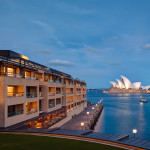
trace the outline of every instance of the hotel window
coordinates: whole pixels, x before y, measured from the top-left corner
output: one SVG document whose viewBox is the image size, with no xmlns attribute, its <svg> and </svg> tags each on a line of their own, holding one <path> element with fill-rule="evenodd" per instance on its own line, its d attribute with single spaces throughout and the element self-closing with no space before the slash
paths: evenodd
<svg viewBox="0 0 150 150">
<path fill-rule="evenodd" d="M 9 68 L 8 66 L 7 71 L 7 75 L 11 77 L 13 77 L 15 73 L 15 69 L 13 68 Z"/>
<path fill-rule="evenodd" d="M 15 92 L 15 87 L 9 86 L 7 88 L 7 96 L 9 97 L 13 97 Z"/>
</svg>

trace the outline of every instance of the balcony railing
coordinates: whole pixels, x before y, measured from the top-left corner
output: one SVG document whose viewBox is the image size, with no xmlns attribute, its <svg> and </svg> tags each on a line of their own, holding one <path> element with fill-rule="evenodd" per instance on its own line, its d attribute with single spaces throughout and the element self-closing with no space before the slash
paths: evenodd
<svg viewBox="0 0 150 150">
<path fill-rule="evenodd" d="M 24 96 L 24 92 L 7 92 L 7 96 L 10 97 L 20 97 Z"/>
<path fill-rule="evenodd" d="M 61 83 L 61 81 L 57 80 L 52 80 L 52 82 L 59 83 Z"/>
<path fill-rule="evenodd" d="M 18 115 L 23 114 L 23 110 L 19 110 L 21 111 L 9 112 L 8 113 L 8 117 L 14 116 Z"/>
<path fill-rule="evenodd" d="M 40 105 L 39 107 L 39 111 L 43 111 L 43 105 Z"/>
<path fill-rule="evenodd" d="M 73 94 L 73 91 L 69 91 L 71 92 L 67 92 L 67 94 Z"/>
<path fill-rule="evenodd" d="M 55 94 L 55 92 L 53 91 L 51 91 L 49 92 L 48 93 L 49 96 L 54 96 Z"/>
<path fill-rule="evenodd" d="M 75 100 L 71 99 L 66 102 L 69 103 L 70 103 L 74 101 Z"/>
<path fill-rule="evenodd" d="M 53 103 L 51 104 L 49 104 L 48 107 L 51 108 L 55 107 L 55 104 Z"/>
<path fill-rule="evenodd" d="M 70 102 L 73 102 L 75 100 L 71 99 L 70 98 Z"/>
<path fill-rule="evenodd" d="M 43 97 L 43 92 L 39 92 L 39 97 Z"/>
<path fill-rule="evenodd" d="M 52 82 L 52 80 L 50 79 L 48 79 L 48 82 Z"/>
<path fill-rule="evenodd" d="M 59 102 L 56 101 L 56 106 L 57 105 L 61 104 L 61 101 L 57 101 Z"/>
<path fill-rule="evenodd" d="M 31 108 L 27 108 L 26 110 L 26 114 L 29 115 L 37 112 L 37 107 L 33 107 Z"/>
<path fill-rule="evenodd" d="M 61 91 L 56 91 L 56 94 L 61 94 Z"/>
<path fill-rule="evenodd" d="M 26 96 L 26 98 L 32 98 L 37 97 L 37 93 L 27 93 Z"/>
<path fill-rule="evenodd" d="M 7 73 L 7 76 L 10 77 L 15 77 L 22 78 L 22 74 L 14 73 Z"/>
<path fill-rule="evenodd" d="M 39 78 L 39 81 L 42 82 L 45 80 L 43 78 Z"/>
<path fill-rule="evenodd" d="M 26 74 L 25 78 L 28 79 L 36 80 L 38 79 L 34 76 L 27 76 Z"/>
</svg>

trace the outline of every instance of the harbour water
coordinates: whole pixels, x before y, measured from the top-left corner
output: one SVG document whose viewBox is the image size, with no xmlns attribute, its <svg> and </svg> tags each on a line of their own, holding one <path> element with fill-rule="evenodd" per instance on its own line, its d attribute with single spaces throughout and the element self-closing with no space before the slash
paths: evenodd
<svg viewBox="0 0 150 150">
<path fill-rule="evenodd" d="M 87 100 L 90 101 L 95 104 L 102 99 L 103 99 L 104 107 L 103 111 L 95 127 L 95 131 L 98 132 L 114 134 L 128 134 L 133 137 L 132 129 L 137 129 L 138 131 L 136 135 L 136 137 L 138 137 L 144 139 L 150 140 L 150 94 L 144 95 L 128 95 L 130 94 L 122 95 L 113 95 L 103 94 L 101 90 L 100 92 L 99 90 L 97 91 L 88 91 L 87 94 Z M 141 96 L 149 101 L 148 103 L 140 103 L 140 96 Z"/>
</svg>

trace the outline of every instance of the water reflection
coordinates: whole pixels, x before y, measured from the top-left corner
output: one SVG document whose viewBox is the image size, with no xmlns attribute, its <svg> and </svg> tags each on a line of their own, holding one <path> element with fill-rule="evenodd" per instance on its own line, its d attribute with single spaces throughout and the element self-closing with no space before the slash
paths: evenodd
<svg viewBox="0 0 150 150">
<path fill-rule="evenodd" d="M 104 110 L 100 118 L 97 123 L 96 128 L 95 126 L 95 131 L 100 132 L 115 134 L 128 134 L 132 136 L 133 136 L 132 131 L 134 128 L 138 130 L 136 137 L 138 137 L 150 140 L 150 103 L 140 103 L 140 96 L 142 95 L 120 95 L 114 96 L 116 95 L 110 95 L 102 94 L 102 92 L 97 92 L 91 91 L 93 92 L 88 92 L 87 95 L 88 100 L 92 100 L 93 103 L 97 103 L 99 100 L 103 98 L 104 108 Z M 144 95 L 144 97 L 148 100 L 150 100 L 150 95 Z"/>
</svg>

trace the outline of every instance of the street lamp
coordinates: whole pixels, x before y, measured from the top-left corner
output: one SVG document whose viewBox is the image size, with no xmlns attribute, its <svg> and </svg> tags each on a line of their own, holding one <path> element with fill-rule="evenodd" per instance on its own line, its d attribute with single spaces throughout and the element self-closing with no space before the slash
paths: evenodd
<svg viewBox="0 0 150 150">
<path fill-rule="evenodd" d="M 83 131 L 84 123 L 85 122 L 81 122 L 82 131 Z"/>
<path fill-rule="evenodd" d="M 92 107 L 93 113 L 94 116 L 94 109 L 96 108 Z"/>
<path fill-rule="evenodd" d="M 135 137 L 136 132 L 137 134 L 137 129 L 133 129 L 134 139 Z"/>
<path fill-rule="evenodd" d="M 89 112 L 85 113 L 87 114 L 87 127 L 88 125 L 88 118 Z"/>
</svg>

